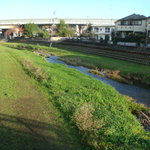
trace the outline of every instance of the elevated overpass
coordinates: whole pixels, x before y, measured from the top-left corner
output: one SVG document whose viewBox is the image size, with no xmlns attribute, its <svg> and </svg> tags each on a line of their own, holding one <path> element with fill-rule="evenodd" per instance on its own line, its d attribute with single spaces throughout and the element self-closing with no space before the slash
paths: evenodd
<svg viewBox="0 0 150 150">
<path fill-rule="evenodd" d="M 1 29 L 6 26 L 22 25 L 29 24 L 27 23 L 32 23 L 40 25 L 47 25 L 58 24 L 60 22 L 60 18 L 51 18 L 52 19 L 16 19 L 0 20 L 0 27 Z M 90 23 L 93 25 L 115 25 L 115 21 L 117 20 L 113 19 L 77 19 L 73 18 L 67 19 L 61 18 L 61 19 L 65 20 L 65 23 L 71 25 L 86 25 Z"/>
</svg>

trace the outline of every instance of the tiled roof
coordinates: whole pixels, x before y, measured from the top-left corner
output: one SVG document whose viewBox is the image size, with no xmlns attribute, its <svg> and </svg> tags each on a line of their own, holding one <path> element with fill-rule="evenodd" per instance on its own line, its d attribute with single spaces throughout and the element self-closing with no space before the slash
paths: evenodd
<svg viewBox="0 0 150 150">
<path fill-rule="evenodd" d="M 135 14 L 131 14 L 133 15 L 130 15 L 121 19 L 118 20 L 126 20 L 124 21 L 129 20 L 136 20 L 145 19 L 147 18 L 143 15 Z"/>
</svg>

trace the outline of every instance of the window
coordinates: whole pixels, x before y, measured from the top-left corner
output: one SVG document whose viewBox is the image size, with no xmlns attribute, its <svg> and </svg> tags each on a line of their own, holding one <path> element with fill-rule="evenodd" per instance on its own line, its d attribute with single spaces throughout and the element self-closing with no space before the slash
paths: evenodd
<svg viewBox="0 0 150 150">
<path fill-rule="evenodd" d="M 134 25 L 134 21 L 128 21 L 128 25 Z"/>
<path fill-rule="evenodd" d="M 105 32 L 108 33 L 110 32 L 110 28 L 105 28 Z"/>
<path fill-rule="evenodd" d="M 134 25 L 141 25 L 142 23 L 142 21 L 134 21 Z"/>
<path fill-rule="evenodd" d="M 99 30 L 99 28 L 97 26 L 95 29 L 95 32 L 98 32 Z"/>
<path fill-rule="evenodd" d="M 142 25 L 142 21 L 138 21 L 138 25 Z"/>
<path fill-rule="evenodd" d="M 125 21 L 121 21 L 121 25 L 125 25 Z"/>
<path fill-rule="evenodd" d="M 126 21 L 121 21 L 121 25 L 128 25 L 128 22 Z"/>
</svg>

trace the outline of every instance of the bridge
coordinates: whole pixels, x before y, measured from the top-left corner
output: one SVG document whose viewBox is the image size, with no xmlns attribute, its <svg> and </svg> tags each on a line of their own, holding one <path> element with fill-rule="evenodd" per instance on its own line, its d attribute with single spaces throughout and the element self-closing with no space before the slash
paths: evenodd
<svg viewBox="0 0 150 150">
<path fill-rule="evenodd" d="M 0 20 L 0 29 L 3 29 L 10 28 L 17 25 L 24 25 L 30 23 L 32 23 L 40 25 L 46 25 L 59 24 L 60 20 L 59 18 L 52 18 L 48 19 L 15 19 L 11 20 L 13 19 L 7 20 Z M 66 24 L 73 25 L 86 25 L 90 23 L 93 25 L 104 25 L 102 26 L 109 25 L 115 25 L 115 21 L 117 20 L 113 19 L 74 19 L 76 18 L 65 19 L 61 18 L 65 21 Z"/>
</svg>

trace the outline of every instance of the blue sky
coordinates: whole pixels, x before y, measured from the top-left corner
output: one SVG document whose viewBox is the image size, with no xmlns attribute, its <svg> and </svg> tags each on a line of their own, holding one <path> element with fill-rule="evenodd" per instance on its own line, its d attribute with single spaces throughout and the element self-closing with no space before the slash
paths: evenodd
<svg viewBox="0 0 150 150">
<path fill-rule="evenodd" d="M 118 19 L 127 16 L 131 14 L 136 13 L 147 16 L 150 16 L 150 0 L 1 0 L 0 3 L 0 19 L 23 19 L 30 18 L 28 19 L 37 18 L 50 18 L 54 17 L 61 18 L 111 18 Z M 57 12 L 54 16 L 53 12 L 55 11 Z"/>
</svg>

